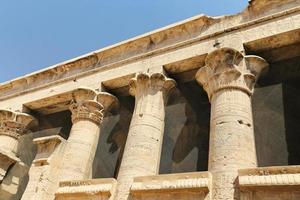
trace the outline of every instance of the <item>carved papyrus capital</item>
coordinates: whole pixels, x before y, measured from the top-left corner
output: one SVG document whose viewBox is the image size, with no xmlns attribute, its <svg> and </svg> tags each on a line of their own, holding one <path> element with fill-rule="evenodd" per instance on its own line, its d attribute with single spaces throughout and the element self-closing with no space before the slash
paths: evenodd
<svg viewBox="0 0 300 200">
<path fill-rule="evenodd" d="M 99 125 L 101 124 L 104 114 L 104 110 L 107 110 L 118 105 L 118 101 L 117 98 L 112 95 L 108 93 L 104 92 L 97 93 L 97 92 L 91 89 L 87 88 L 78 88 L 72 92 L 73 100 L 70 107 L 70 111 L 72 112 L 72 122 L 74 123 L 80 120 L 88 120 L 93 122 Z"/>
<path fill-rule="evenodd" d="M 209 53 L 207 57 L 205 63 L 207 65 L 199 69 L 196 75 L 196 80 L 201 84 L 208 94 L 210 99 L 217 92 L 224 89 L 236 89 L 241 90 L 245 92 L 250 95 L 252 95 L 255 84 L 259 76 L 264 71 L 268 68 L 268 64 L 263 58 L 256 56 L 244 56 L 238 51 L 234 49 L 228 48 L 221 48 Z"/>
<path fill-rule="evenodd" d="M 22 135 L 25 134 L 30 126 L 37 123 L 37 120 L 32 116 L 28 114 L 10 111 L 11 110 L 0 110 L 0 135 L 4 135 L 17 139 Z"/>
<path fill-rule="evenodd" d="M 135 77 L 130 80 L 129 85 L 130 88 L 129 93 L 133 96 L 145 94 L 154 94 L 160 91 L 162 91 L 166 96 L 170 90 L 176 86 L 176 82 L 172 79 L 165 76 L 164 74 L 160 73 L 151 73 L 153 74 L 145 73 L 138 73 Z"/>
<path fill-rule="evenodd" d="M 113 95 L 109 93 L 105 92 L 99 92 L 97 95 L 97 102 L 99 102 L 103 107 L 104 111 L 108 111 L 112 109 L 115 109 L 119 107 L 119 102 L 117 98 Z"/>
<path fill-rule="evenodd" d="M 97 101 L 91 100 L 88 100 L 77 103 L 72 103 L 72 106 L 71 104 L 70 109 L 72 113 L 72 122 L 73 124 L 81 120 L 88 120 L 93 122 L 99 125 L 102 121 L 103 117 L 103 106 L 99 103 Z"/>
</svg>

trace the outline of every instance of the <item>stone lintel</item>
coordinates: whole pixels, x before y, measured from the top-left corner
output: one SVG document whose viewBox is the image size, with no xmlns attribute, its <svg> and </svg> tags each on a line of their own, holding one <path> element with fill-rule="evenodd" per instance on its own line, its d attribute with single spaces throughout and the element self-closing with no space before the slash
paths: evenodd
<svg viewBox="0 0 300 200">
<path fill-rule="evenodd" d="M 25 104 L 26 107 L 39 113 L 44 115 L 58 112 L 68 110 L 71 104 L 74 103 L 79 103 L 88 100 L 98 102 L 102 104 L 103 104 L 105 110 L 110 108 L 113 109 L 118 107 L 118 102 L 116 98 L 108 93 L 104 92 L 99 92 L 87 87 L 79 87 L 79 88 L 66 92 L 37 100 L 38 101 L 29 102 Z"/>
<path fill-rule="evenodd" d="M 207 55 L 208 54 L 204 54 L 200 55 L 194 56 L 193 57 L 167 64 L 168 65 L 164 65 L 164 68 L 170 76 L 171 75 L 180 74 L 184 72 L 191 71 L 198 69 L 201 67 L 205 66 L 205 59 Z"/>
<path fill-rule="evenodd" d="M 292 188 L 300 188 L 300 165 L 296 165 L 298 166 L 281 166 L 269 167 L 265 167 L 246 169 L 242 169 L 238 170 L 239 176 L 239 184 L 241 189 L 253 190 L 261 188 L 267 189 L 265 188 L 287 188 L 285 187 Z"/>
<path fill-rule="evenodd" d="M 75 102 L 80 102 L 85 99 L 86 100 L 93 100 L 97 97 L 97 92 L 94 90 L 88 87 L 78 87 L 78 88 L 62 93 L 44 98 L 39 99 L 39 100 L 26 103 L 24 106 L 39 113 L 44 115 L 58 112 L 63 111 L 68 109 L 71 103 L 72 102 L 77 101 Z"/>
<path fill-rule="evenodd" d="M 76 199 L 78 198 L 75 197 L 79 197 L 78 199 L 84 199 L 84 197 L 99 196 L 103 196 L 109 198 L 113 193 L 115 189 L 117 181 L 113 178 L 105 178 L 103 179 L 97 179 L 81 180 L 77 180 L 60 182 L 59 187 L 55 195 L 57 200 L 64 199 L 64 197 L 72 198 Z"/>
<path fill-rule="evenodd" d="M 138 177 L 134 178 L 134 182 L 131 188 L 131 194 L 143 194 L 156 192 L 165 193 L 179 193 L 182 191 L 201 191 L 208 194 L 211 176 L 209 172 L 193 172 L 191 173 L 184 173 L 172 174 L 162 175 L 150 176 Z"/>
</svg>

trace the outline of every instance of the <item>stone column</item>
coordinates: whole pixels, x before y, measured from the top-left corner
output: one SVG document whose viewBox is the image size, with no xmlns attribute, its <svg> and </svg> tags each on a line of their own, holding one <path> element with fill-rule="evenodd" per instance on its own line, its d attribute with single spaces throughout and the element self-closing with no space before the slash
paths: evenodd
<svg viewBox="0 0 300 200">
<path fill-rule="evenodd" d="M 27 132 L 27 128 L 34 123 L 35 119 L 30 115 L 23 113 L 15 112 L 7 110 L 0 110 L 0 183 L 2 182 L 4 177 L 7 172 L 8 168 L 15 163 L 20 161 L 17 154 L 17 150 L 19 141 L 19 137 Z"/>
<path fill-rule="evenodd" d="M 66 141 L 58 135 L 53 135 L 34 139 L 33 143 L 37 145 L 37 152 L 34 160 L 33 161 L 29 171 L 29 180 L 25 190 L 22 196 L 22 200 L 42 199 L 44 200 L 53 199 L 56 188 L 56 183 L 58 179 L 58 175 L 60 167 L 59 165 L 62 153 L 62 149 Z"/>
<path fill-rule="evenodd" d="M 98 143 L 100 132 L 100 124 L 102 120 L 103 116 L 103 112 L 118 104 L 117 98 L 108 93 L 103 92 L 97 93 L 93 90 L 84 88 L 76 89 L 72 94 L 74 100 L 71 104 L 70 109 L 72 113 L 72 119 L 73 125 L 71 129 L 69 137 L 63 154 L 61 166 L 61 172 L 60 181 L 71 180 L 78 180 L 91 178 L 90 177 L 92 166 Z"/>
<path fill-rule="evenodd" d="M 216 200 L 239 199 L 239 193 L 237 179 L 237 169 L 244 168 L 251 168 L 257 166 L 252 114 L 251 101 L 251 96 L 253 92 L 255 83 L 258 77 L 268 66 L 267 62 L 262 58 L 255 56 L 244 56 L 239 52 L 233 49 L 227 48 L 222 48 L 209 53 L 206 59 L 206 66 L 199 69 L 196 75 L 197 80 L 203 87 L 207 93 L 211 104 L 210 140 L 209 155 L 209 171 L 213 173 L 212 190 L 212 199 Z"/>
<path fill-rule="evenodd" d="M 160 161 L 162 144 L 164 129 L 165 107 L 167 100 L 169 90 L 175 86 L 175 81 L 166 77 L 160 73 L 147 74 L 145 73 L 140 73 L 130 81 L 130 94 L 135 96 L 135 107 L 131 122 L 129 131 L 117 180 L 118 180 L 118 184 L 115 199 L 118 200 L 124 200 L 131 199 L 130 194 L 130 188 L 133 182 L 133 178 L 139 176 L 155 175 L 158 174 Z"/>
</svg>

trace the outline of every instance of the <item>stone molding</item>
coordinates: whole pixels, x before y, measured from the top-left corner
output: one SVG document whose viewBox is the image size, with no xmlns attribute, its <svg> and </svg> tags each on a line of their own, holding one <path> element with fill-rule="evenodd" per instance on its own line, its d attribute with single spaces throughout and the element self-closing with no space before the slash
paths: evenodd
<svg viewBox="0 0 300 200">
<path fill-rule="evenodd" d="M 106 178 L 104 179 L 100 179 L 80 180 L 68 181 L 60 182 L 59 187 L 55 195 L 58 199 L 62 198 L 63 200 L 63 196 L 68 195 L 68 196 L 72 195 L 76 196 L 76 194 L 84 194 L 87 196 L 97 196 L 100 194 L 110 196 L 112 195 L 117 183 L 115 179 L 111 178 Z"/>
<path fill-rule="evenodd" d="M 72 96 L 73 98 L 71 104 L 69 108 L 72 114 L 72 122 L 75 123 L 78 121 L 83 120 L 88 120 L 95 123 L 95 124 L 100 125 L 103 119 L 104 115 L 104 110 L 108 110 L 114 107 L 114 108 L 118 106 L 118 101 L 116 97 L 108 93 L 104 92 L 96 92 L 95 90 L 88 88 L 79 88 L 73 91 L 72 92 Z"/>
<path fill-rule="evenodd" d="M 231 48 L 220 48 L 208 54 L 205 61 L 205 66 L 199 69 L 196 75 L 196 79 L 204 88 L 208 95 L 209 99 L 217 92 L 221 90 L 228 89 L 233 89 L 240 90 L 245 92 L 249 95 L 252 95 L 254 88 L 254 86 L 259 76 L 267 70 L 268 64 L 263 58 L 256 56 L 246 56 L 242 55 L 239 51 Z"/>
<path fill-rule="evenodd" d="M 276 167 L 265 167 L 249 169 L 241 169 L 238 171 L 239 175 L 238 180 L 239 178 L 239 184 L 242 189 L 254 189 L 258 187 L 291 187 L 291 186 L 300 188 L 300 166 L 280 166 Z"/>
<path fill-rule="evenodd" d="M 136 76 L 130 80 L 129 85 L 129 93 L 133 96 L 135 96 L 138 90 L 140 90 L 144 91 L 145 90 L 150 89 L 150 92 L 164 91 L 166 95 L 165 96 L 167 95 L 170 90 L 176 86 L 176 82 L 172 79 L 167 77 L 162 73 L 155 73 L 149 74 L 151 73 L 145 73 L 141 72 L 141 73 L 136 74 Z"/>
<path fill-rule="evenodd" d="M 30 125 L 34 123 L 37 123 L 37 120 L 32 116 L 28 114 L 16 112 L 8 110 L 0 110 L 0 135 L 5 135 L 16 139 L 18 141 L 19 137 L 27 132 Z"/>
<path fill-rule="evenodd" d="M 166 192 L 184 190 L 197 190 L 201 191 L 206 192 L 208 193 L 211 176 L 209 172 L 197 172 L 193 173 L 185 173 L 175 174 L 161 175 L 153 176 L 137 177 L 135 178 L 131 188 L 131 193 L 143 193 L 157 191 L 162 192 Z"/>
</svg>

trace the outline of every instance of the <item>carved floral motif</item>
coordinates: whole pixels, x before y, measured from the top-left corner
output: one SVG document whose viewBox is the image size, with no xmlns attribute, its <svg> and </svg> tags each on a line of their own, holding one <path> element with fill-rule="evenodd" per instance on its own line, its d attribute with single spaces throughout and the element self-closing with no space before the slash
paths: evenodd
<svg viewBox="0 0 300 200">
<path fill-rule="evenodd" d="M 30 115 L 23 113 L 15 112 L 7 110 L 0 110 L 0 135 L 5 135 L 17 139 L 22 135 L 26 133 L 27 131 L 28 126 L 34 121 L 36 122 L 35 118 Z"/>
<path fill-rule="evenodd" d="M 138 91 L 139 93 L 139 90 L 149 90 L 154 93 L 160 91 L 164 90 L 166 93 L 176 85 L 176 82 L 172 79 L 165 76 L 164 74 L 160 73 L 151 73 L 153 74 L 145 73 L 140 73 L 135 76 L 136 77 L 131 79 L 129 85 L 130 89 L 129 91 L 132 96 L 135 96 Z"/>
<path fill-rule="evenodd" d="M 205 62 L 206 66 L 199 69 L 196 75 L 197 81 L 201 84 L 208 94 L 210 100 L 214 94 L 219 91 L 225 89 L 238 89 L 243 91 L 251 95 L 253 92 L 254 86 L 258 78 L 267 68 L 268 64 L 263 58 L 256 56 L 244 56 L 238 51 L 234 49 L 228 48 L 221 48 L 210 53 L 207 57 Z"/>
<path fill-rule="evenodd" d="M 81 88 L 74 90 L 72 94 L 73 98 L 73 99 L 70 106 L 70 110 L 72 114 L 72 122 L 74 123 L 80 120 L 88 120 L 100 125 L 103 119 L 104 114 L 104 110 L 107 110 L 113 107 L 117 107 L 118 105 L 118 101 L 116 97 L 108 93 L 104 92 L 99 92 L 99 93 L 91 89 L 87 88 Z"/>
</svg>

